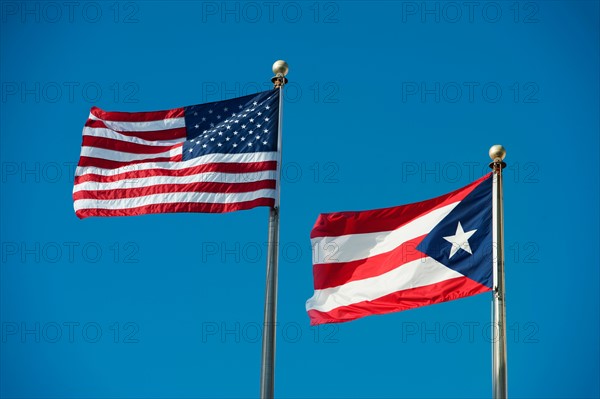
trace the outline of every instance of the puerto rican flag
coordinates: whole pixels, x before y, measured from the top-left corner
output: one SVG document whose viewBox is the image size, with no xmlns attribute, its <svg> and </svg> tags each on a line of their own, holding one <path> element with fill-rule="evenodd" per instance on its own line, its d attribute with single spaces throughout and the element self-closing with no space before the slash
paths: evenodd
<svg viewBox="0 0 600 399">
<path fill-rule="evenodd" d="M 364 211 L 327 213 L 319 216 L 311 233 L 313 253 L 314 295 L 305 303 L 312 325 L 351 321 L 365 316 L 401 311 L 456 299 L 490 291 L 493 283 L 492 256 L 492 172 L 465 187 L 445 195 L 421 202 L 389 208 Z"/>
</svg>

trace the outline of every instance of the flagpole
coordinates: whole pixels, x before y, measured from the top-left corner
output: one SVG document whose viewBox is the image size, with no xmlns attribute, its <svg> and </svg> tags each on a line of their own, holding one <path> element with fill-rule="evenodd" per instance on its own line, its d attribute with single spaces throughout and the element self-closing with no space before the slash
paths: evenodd
<svg viewBox="0 0 600 399">
<path fill-rule="evenodd" d="M 502 170 L 507 166 L 503 160 L 506 154 L 505 148 L 500 145 L 493 145 L 489 151 L 490 158 L 494 161 L 489 164 L 493 171 L 493 185 L 492 200 L 493 216 L 492 220 L 493 240 L 493 303 L 493 326 L 494 330 L 492 375 L 493 393 L 493 399 L 507 399 L 507 374 L 506 331 L 505 294 L 504 263 L 504 225 L 502 179 Z"/>
<path fill-rule="evenodd" d="M 274 376 L 275 366 L 277 299 L 279 239 L 279 219 L 280 201 L 282 137 L 283 93 L 283 86 L 289 81 L 285 77 L 289 68 L 287 62 L 279 60 L 274 63 L 272 70 L 275 75 L 272 79 L 275 89 L 279 90 L 277 157 L 277 181 L 274 207 L 270 209 L 269 218 L 265 300 L 262 348 L 262 356 L 260 390 L 260 399 L 272 399 L 274 395 Z"/>
</svg>

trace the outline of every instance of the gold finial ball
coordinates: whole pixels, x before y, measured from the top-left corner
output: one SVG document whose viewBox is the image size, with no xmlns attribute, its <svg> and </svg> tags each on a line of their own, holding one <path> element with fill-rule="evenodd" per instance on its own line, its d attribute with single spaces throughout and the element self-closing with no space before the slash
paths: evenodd
<svg viewBox="0 0 600 399">
<path fill-rule="evenodd" d="M 505 148 L 501 145 L 494 145 L 490 148 L 489 153 L 489 155 L 492 160 L 494 160 L 498 159 L 502 160 L 506 157 L 506 152 Z"/>
<path fill-rule="evenodd" d="M 273 64 L 272 69 L 273 73 L 277 76 L 277 75 L 281 74 L 284 76 L 288 74 L 289 68 L 288 63 L 282 60 L 278 60 Z"/>
</svg>

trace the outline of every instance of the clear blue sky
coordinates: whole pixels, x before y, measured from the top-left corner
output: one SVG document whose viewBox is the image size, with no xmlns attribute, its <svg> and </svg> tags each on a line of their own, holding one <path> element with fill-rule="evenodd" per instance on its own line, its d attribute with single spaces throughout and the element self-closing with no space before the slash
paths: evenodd
<svg viewBox="0 0 600 399">
<path fill-rule="evenodd" d="M 490 294 L 399 313 L 372 317 L 341 325 L 311 328 L 303 304 L 313 294 L 309 232 L 319 212 L 376 208 L 423 200 L 458 188 L 488 172 L 488 148 L 498 142 L 506 147 L 505 209 L 509 395 L 521 398 L 590 398 L 599 396 L 599 181 L 599 9 L 597 1 L 477 2 L 246 2 L 145 2 L 1 2 L 0 63 L 2 91 L 0 121 L 2 252 L 0 272 L 2 339 L 0 343 L 0 396 L 12 398 L 120 397 L 245 398 L 258 396 L 261 346 L 257 328 L 262 321 L 268 212 L 266 208 L 223 215 L 185 214 L 78 220 L 72 209 L 73 166 L 78 160 L 83 126 L 91 106 L 120 111 L 160 110 L 228 98 L 269 88 L 272 62 L 283 58 L 291 64 L 283 124 L 284 135 L 279 310 L 276 394 L 286 398 L 398 398 L 487 397 L 491 396 Z"/>
</svg>

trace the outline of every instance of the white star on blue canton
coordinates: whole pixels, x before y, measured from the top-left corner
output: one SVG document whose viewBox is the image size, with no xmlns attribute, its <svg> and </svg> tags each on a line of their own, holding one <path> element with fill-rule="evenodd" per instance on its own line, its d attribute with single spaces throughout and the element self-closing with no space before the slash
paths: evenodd
<svg viewBox="0 0 600 399">
<path fill-rule="evenodd" d="M 470 247 L 468 239 L 477 231 L 477 229 L 466 232 L 465 233 L 460 222 L 459 220 L 455 235 L 443 237 L 448 242 L 453 243 L 450 251 L 449 260 L 453 257 L 460 248 L 472 255 L 472 251 Z"/>
</svg>

